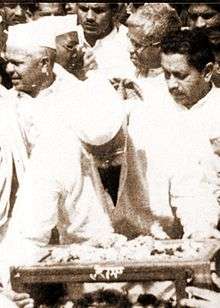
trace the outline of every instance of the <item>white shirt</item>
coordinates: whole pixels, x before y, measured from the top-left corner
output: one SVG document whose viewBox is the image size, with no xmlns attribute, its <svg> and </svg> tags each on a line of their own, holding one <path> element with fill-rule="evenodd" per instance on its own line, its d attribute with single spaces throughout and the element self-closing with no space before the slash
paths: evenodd
<svg viewBox="0 0 220 308">
<path fill-rule="evenodd" d="M 220 123 L 219 119 L 220 109 L 220 89 L 212 85 L 212 88 L 205 97 L 204 97 L 189 109 L 182 105 L 178 104 L 173 100 L 171 96 L 168 100 L 167 97 L 164 101 L 164 106 L 165 104 L 168 112 L 174 114 L 172 115 L 180 116 L 185 123 L 189 123 L 193 127 L 197 127 L 198 130 L 200 130 L 200 135 L 206 136 L 207 140 L 213 145 L 213 149 L 215 153 L 215 141 L 216 139 L 217 143 L 220 139 Z M 218 173 L 220 170 L 220 161 L 219 156 L 215 155 L 213 159 L 213 166 Z M 216 146 L 219 148 L 219 145 Z"/>
<path fill-rule="evenodd" d="M 120 25 L 119 28 L 114 28 L 108 35 L 103 38 L 96 41 L 95 45 L 92 48 L 85 39 L 82 26 L 77 26 L 77 31 L 79 35 L 79 41 L 81 45 L 87 48 L 93 52 L 95 56 L 98 68 L 98 72 L 107 78 L 130 78 L 134 73 L 135 68 L 133 64 L 130 59 L 129 50 L 129 39 L 127 36 L 127 29 L 124 25 Z"/>
<path fill-rule="evenodd" d="M 144 149 L 147 160 L 147 167 L 145 176 L 148 182 L 150 206 L 160 222 L 164 218 L 172 217 L 174 209 L 183 226 L 184 232 L 184 236 L 188 236 L 197 230 L 208 232 L 212 223 L 217 224 L 219 214 L 219 210 L 216 199 L 214 196 L 216 175 L 213 171 L 211 163 L 213 158 L 212 150 L 206 137 L 202 135 L 198 129 L 185 121 L 181 117 L 177 117 L 171 113 L 165 112 L 165 109 L 159 108 L 156 111 L 139 105 L 140 111 L 137 107 L 132 113 L 131 120 L 137 123 L 131 126 L 136 130 L 135 135 L 140 135 L 137 139 L 140 143 L 136 145 L 136 148 Z M 198 212 L 202 213 L 198 219 Z"/>
<path fill-rule="evenodd" d="M 41 133 L 48 129 L 48 123 L 47 118 L 51 112 L 57 112 L 59 115 L 59 105 L 63 104 L 62 93 L 65 93 L 65 97 L 71 97 L 73 93 L 75 84 L 78 84 L 79 81 L 57 64 L 55 64 L 54 71 L 56 75 L 56 78 L 53 84 L 48 88 L 40 92 L 35 99 L 24 93 L 19 93 L 13 89 L 7 92 L 7 96 L 3 96 L 0 106 L 0 188 L 1 192 L 0 203 L 0 242 L 7 228 L 7 223 L 11 209 L 10 200 L 11 190 L 12 192 L 13 162 L 14 164 L 19 186 L 21 185 L 26 167 L 26 165 L 32 149 L 36 143 L 38 138 Z"/>
<path fill-rule="evenodd" d="M 0 187 L 1 191 L 0 204 L 0 242 L 4 235 L 7 221 L 11 210 L 10 198 L 12 190 L 13 164 L 14 164 L 16 172 L 18 183 L 20 184 L 23 178 L 25 167 L 28 158 L 27 147 L 26 149 L 27 141 L 25 133 L 20 124 L 16 113 L 15 106 L 6 99 L 0 106 L 0 172 Z"/>
<path fill-rule="evenodd" d="M 14 89 L 10 89 L 10 98 L 16 107 L 16 112 L 18 116 L 20 122 L 26 133 L 30 149 L 28 149 L 30 154 L 32 148 L 35 144 L 38 137 L 40 133 L 43 129 L 47 129 L 48 122 L 47 119 L 48 115 L 55 112 L 59 114 L 60 108 L 63 109 L 63 105 L 66 103 L 64 97 L 74 101 L 74 93 L 78 91 L 78 85 L 82 83 L 73 75 L 67 72 L 63 67 L 56 63 L 54 65 L 53 71 L 55 75 L 55 79 L 53 83 L 47 88 L 41 90 L 37 96 L 33 98 L 29 95 L 23 92 L 19 92 Z"/>
</svg>

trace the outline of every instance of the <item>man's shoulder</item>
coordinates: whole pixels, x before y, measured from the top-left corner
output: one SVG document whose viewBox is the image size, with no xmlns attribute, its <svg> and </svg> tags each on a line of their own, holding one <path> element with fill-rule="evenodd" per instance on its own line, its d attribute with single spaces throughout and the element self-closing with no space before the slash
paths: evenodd
<svg viewBox="0 0 220 308">
<path fill-rule="evenodd" d="M 211 99 L 213 99 L 215 101 L 220 101 L 220 88 L 217 87 L 213 85 L 213 88 L 211 90 L 211 94 L 212 94 L 210 98 Z"/>
<path fill-rule="evenodd" d="M 60 65 L 57 63 L 55 63 L 54 68 L 54 70 L 53 70 L 57 77 L 60 82 L 67 82 L 65 81 L 79 83 L 80 81 L 77 77 L 70 73 Z"/>
</svg>

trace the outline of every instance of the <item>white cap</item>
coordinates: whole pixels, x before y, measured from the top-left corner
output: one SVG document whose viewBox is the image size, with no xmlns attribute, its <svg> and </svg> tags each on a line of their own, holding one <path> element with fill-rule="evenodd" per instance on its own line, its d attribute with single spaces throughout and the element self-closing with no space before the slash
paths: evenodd
<svg viewBox="0 0 220 308">
<path fill-rule="evenodd" d="M 99 78 L 83 81 L 81 90 L 77 99 L 73 103 L 75 110 L 72 114 L 75 117 L 70 120 L 74 123 L 74 129 L 80 140 L 91 145 L 101 145 L 106 143 L 113 139 L 120 129 L 121 128 L 126 117 L 126 114 L 123 103 L 120 99 L 117 93 L 108 80 L 100 80 Z"/>
<path fill-rule="evenodd" d="M 56 36 L 71 32 L 76 31 L 77 28 L 75 27 L 77 26 L 76 15 L 68 15 L 66 16 L 50 16 L 46 18 L 48 18 L 48 22 L 52 22 L 53 24 L 53 29 Z M 50 20 L 49 17 L 53 17 L 54 18 Z"/>
<path fill-rule="evenodd" d="M 7 48 L 15 48 L 24 50 L 35 50 L 36 48 L 43 47 L 49 47 L 55 49 L 56 49 L 55 38 L 54 30 L 53 29 L 53 25 L 49 26 L 45 26 L 45 23 L 39 19 L 40 20 L 30 22 L 28 23 L 15 25 L 9 27 L 8 35 L 8 39 L 6 44 Z"/>
</svg>

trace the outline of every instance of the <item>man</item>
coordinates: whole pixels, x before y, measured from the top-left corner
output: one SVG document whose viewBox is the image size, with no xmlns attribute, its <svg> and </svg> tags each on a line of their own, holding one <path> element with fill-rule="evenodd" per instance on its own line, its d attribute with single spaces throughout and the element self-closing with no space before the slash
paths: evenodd
<svg viewBox="0 0 220 308">
<path fill-rule="evenodd" d="M 68 118 L 66 111 L 61 124 L 58 115 L 53 123 L 52 130 L 40 139 L 32 154 L 31 164 L 27 170 L 25 183 L 13 211 L 13 219 L 2 247 L 2 252 L 10 247 L 11 239 L 14 243 L 12 249 L 16 249 L 15 253 L 7 255 L 7 262 L 12 264 L 26 262 L 30 263 L 39 258 L 41 251 L 40 247 L 45 246 L 49 243 L 52 228 L 57 225 L 60 236 L 60 243 L 67 243 L 81 242 L 93 238 L 97 239 L 110 236 L 115 232 L 123 233 L 132 238 L 140 234 L 149 234 L 154 219 L 148 206 L 148 196 L 142 173 L 135 160 L 135 154 L 126 132 L 126 119 L 123 107 L 111 85 L 100 81 L 100 91 L 94 96 L 94 82 L 84 81 L 88 88 L 80 93 L 79 102 L 81 108 L 68 108 Z M 110 168 L 120 168 L 120 179 L 118 183 L 119 188 L 117 196 L 113 196 L 102 183 L 102 175 Z M 29 197 L 33 201 L 30 208 Z M 27 253 L 20 253 L 24 248 Z M 25 217 L 21 213 L 25 210 Z M 17 241 L 13 241 L 15 234 Z M 26 222 L 21 224 L 21 219 Z M 17 246 L 18 241 L 21 246 Z"/>
<path fill-rule="evenodd" d="M 35 19 L 37 19 L 46 16 L 60 16 L 65 15 L 64 6 L 62 3 L 46 3 L 42 2 L 44 3 L 38 3 L 36 4 Z"/>
<path fill-rule="evenodd" d="M 76 14 L 77 9 L 76 8 L 76 3 L 71 3 L 67 2 L 66 4 L 65 2 L 65 10 L 66 14 L 70 14 L 73 15 L 71 14 Z"/>
<path fill-rule="evenodd" d="M 56 95 L 64 91 L 74 93 L 69 84 L 73 84 L 73 88 L 79 82 L 75 77 L 71 75 L 59 65 L 55 63 L 56 55 L 55 34 L 51 33 L 47 23 L 46 24 L 43 18 L 38 21 L 33 22 L 31 24 L 13 26 L 9 30 L 9 37 L 7 43 L 6 56 L 8 61 L 7 70 L 11 77 L 13 88 L 10 92 L 11 97 L 16 97 L 17 110 L 18 114 L 26 127 L 28 133 L 31 123 L 33 117 L 39 113 L 40 108 L 45 108 L 45 102 L 47 102 L 47 107 L 56 108 L 57 104 Z M 31 37 L 30 33 L 34 33 L 36 31 L 35 36 Z M 37 97 L 38 101 L 38 104 L 33 103 Z M 25 42 L 23 42 L 25 34 L 26 36 Z M 28 143 L 31 143 L 31 136 Z M 40 117 L 44 116 L 40 113 Z"/>
<path fill-rule="evenodd" d="M 216 58 L 216 63 L 214 72 L 213 77 L 213 82 L 218 88 L 220 84 L 219 63 L 219 57 L 220 35 L 220 9 L 219 4 L 199 3 L 195 3 L 188 5 L 188 23 L 191 28 L 200 28 L 204 30 L 208 36 L 213 46 L 213 50 Z"/>
<path fill-rule="evenodd" d="M 83 90 L 79 97 L 75 98 L 75 104 L 64 115 L 58 114 L 46 134 L 39 139 L 37 144 L 33 151 L 22 187 L 15 206 L 7 235 L 1 247 L 3 258 L 5 250 L 7 257 L 7 263 L 4 268 L 11 264 L 29 264 L 41 258 L 45 251 L 40 249 L 49 243 L 52 228 L 57 225 L 59 231 L 61 244 L 68 244 L 93 239 L 97 242 L 104 237 L 115 236 L 114 232 L 126 235 L 129 239 L 141 234 L 152 235 L 159 239 L 167 237 L 160 224 L 169 231 L 177 236 L 175 230 L 171 231 L 174 219 L 170 206 L 165 202 L 151 205 L 148 200 L 147 165 L 146 145 L 144 141 L 145 133 L 139 125 L 137 135 L 128 127 L 122 104 L 109 83 L 99 81 L 99 92 L 94 95 L 94 88 L 98 82 L 89 80 L 83 83 Z M 178 181 L 174 179 L 172 185 L 167 183 L 166 189 L 160 197 L 166 200 L 172 186 L 172 207 L 178 207 L 177 214 L 182 220 L 186 237 L 198 237 L 201 230 L 200 238 L 215 236 L 216 217 L 218 210 L 208 188 L 204 190 L 192 185 L 202 180 L 204 175 L 198 163 L 191 159 L 192 148 L 189 156 L 182 160 L 185 155 L 186 143 L 184 138 L 184 148 L 180 153 L 176 163 L 180 167 L 177 171 Z M 116 195 L 112 194 L 111 187 L 104 179 L 118 170 L 120 178 L 116 177 L 118 186 Z M 188 211 L 192 203 L 195 208 L 190 219 L 183 213 Z M 204 210 L 204 206 L 208 201 L 212 209 L 211 214 Z M 197 211 L 201 211 L 200 221 L 198 221 Z M 189 174 L 184 172 L 187 165 L 189 169 Z M 173 141 L 172 137 L 170 143 L 165 143 L 168 148 Z M 182 141 L 175 145 L 179 148 Z M 186 177 L 181 180 L 182 173 Z M 17 241 L 13 241 L 15 234 Z M 165 205 L 164 209 L 159 208 Z"/>
<path fill-rule="evenodd" d="M 207 33 L 211 42 L 216 45 L 220 43 L 220 9 L 218 4 L 210 3 L 212 4 L 206 3 L 192 3 L 194 4 L 189 4 L 188 9 L 188 22 L 190 27 L 193 28 L 200 28 L 204 29 Z"/>
<path fill-rule="evenodd" d="M 128 35 L 131 43 L 129 48 L 131 61 L 132 61 L 135 67 L 135 75 L 131 78 L 139 87 L 144 101 L 149 103 L 153 100 L 151 95 L 159 94 L 166 89 L 160 63 L 160 41 L 168 32 L 176 30 L 180 28 L 180 21 L 176 12 L 169 4 L 163 3 L 149 3 L 138 8 L 135 12 L 131 14 L 127 21 L 128 29 Z M 122 81 L 121 86 L 129 98 L 129 83 L 126 87 L 126 83 Z M 155 102 L 153 103 L 160 102 L 159 98 L 153 101 Z M 155 90 L 160 88 L 160 92 Z"/>
<path fill-rule="evenodd" d="M 175 10 L 171 8 L 168 4 L 160 3 L 155 3 L 151 4 L 147 4 L 137 9 L 137 11 L 130 16 L 127 22 L 129 31 L 128 35 L 131 41 L 130 54 L 131 59 L 135 66 L 137 70 L 136 74 L 144 77 L 148 77 L 153 71 L 153 75 L 158 75 L 156 71 L 161 72 L 160 59 L 160 42 L 164 35 L 171 31 L 174 31 L 180 28 L 180 21 L 177 14 Z"/>
<path fill-rule="evenodd" d="M 129 59 L 128 50 L 127 52 L 128 41 L 126 35 L 127 31 L 126 26 L 120 25 L 116 28 L 115 22 L 115 18 L 118 8 L 118 4 L 110 3 L 77 3 L 77 14 L 79 25 L 77 29 L 79 35 L 80 43 L 84 48 L 85 53 L 84 60 L 84 67 L 85 79 L 87 76 L 87 71 L 97 68 L 99 72 L 108 78 L 125 76 L 133 72 L 133 67 Z"/>
<path fill-rule="evenodd" d="M 6 95 L 5 87 L 8 88 L 12 87 L 11 86 L 10 79 L 8 75 L 5 70 L 6 66 L 6 62 L 4 58 L 4 53 L 6 44 L 7 36 L 7 31 L 8 27 L 6 17 L 6 11 L 3 5 L 0 5 L 0 96 L 4 96 L 5 93 Z"/>
<path fill-rule="evenodd" d="M 4 2 L 4 6 L 6 14 L 7 25 L 10 26 L 21 23 L 25 23 L 30 21 L 32 19 L 33 15 L 33 13 L 31 9 L 31 4 L 27 5 L 19 3 L 10 3 L 6 2 L 5 4 Z"/>
<path fill-rule="evenodd" d="M 79 47 L 79 42 L 78 35 L 76 31 L 71 31 L 58 35 L 56 38 L 56 51 L 57 55 L 56 58 L 56 62 L 66 69 L 69 72 L 75 75 L 76 75 L 79 70 L 83 67 L 83 53 Z"/>
<path fill-rule="evenodd" d="M 167 97 L 164 102 L 167 108 L 178 116 L 182 117 L 183 121 L 196 125 L 201 130 L 201 135 L 205 136 L 213 148 L 215 154 L 215 158 L 213 162 L 215 171 L 219 173 L 219 140 L 220 132 L 218 115 L 219 111 L 219 89 L 214 86 L 211 81 L 214 63 L 215 59 L 208 39 L 205 34 L 198 30 L 185 30 L 166 37 L 162 44 L 162 48 L 161 61 L 169 91 L 173 99 Z"/>
<path fill-rule="evenodd" d="M 20 162 L 17 164 L 18 178 L 22 173 L 23 153 L 25 156 L 27 151 L 23 152 L 24 148 L 23 141 L 21 137 L 19 128 L 14 117 L 14 111 L 11 112 L 11 108 L 6 108 L 7 103 L 8 104 L 6 92 L 2 86 L 1 88 L 1 94 L 0 115 L 1 119 L 0 130 L 0 151 L 1 169 L 0 184 L 1 188 L 0 215 L 0 240 L 1 242 L 7 228 L 8 217 L 10 214 L 10 205 L 13 205 L 15 201 L 15 193 L 17 186 L 17 179 L 14 172 L 14 161 Z M 14 307 L 33 308 L 33 302 L 28 294 L 17 294 L 14 292 L 8 291 L 0 287 L 0 307 Z M 1 7 L 0 14 L 1 21 L 0 24 L 0 52 L 2 53 L 4 50 L 7 37 L 6 30 L 6 19 L 5 12 Z M 12 156 L 11 148 L 15 149 Z"/>
<path fill-rule="evenodd" d="M 72 15 L 70 16 L 61 16 L 51 17 L 47 18 L 47 23 L 51 25 L 56 33 L 56 62 L 66 69 L 70 74 L 77 75 L 83 67 L 83 59 L 84 53 L 79 43 L 79 39 L 77 31 L 73 31 L 73 19 Z"/>
<path fill-rule="evenodd" d="M 28 158 L 40 132 L 44 122 L 46 123 L 46 105 L 49 110 L 58 108 L 56 101 L 56 95 L 59 95 L 69 84 L 74 83 L 73 77 L 60 67 L 54 64 L 56 55 L 55 50 L 55 39 L 44 41 L 35 35 L 34 42 L 30 36 L 28 40 L 29 25 L 25 25 L 17 25 L 10 28 L 6 54 L 9 62 L 7 67 L 8 71 L 11 75 L 14 88 L 9 93 L 6 100 L 1 104 L 1 129 L 0 133 L 1 147 L 1 157 L 2 161 L 0 182 L 1 188 L 0 229 L 0 238 L 2 239 L 7 229 L 7 225 L 11 215 L 16 196 L 17 189 L 23 178 Z M 26 34 L 26 46 L 21 38 Z M 37 22 L 36 26 L 38 31 L 40 31 L 40 26 Z M 38 97 L 38 104 L 35 102 Z M 46 33 L 44 28 L 44 34 Z"/>
</svg>

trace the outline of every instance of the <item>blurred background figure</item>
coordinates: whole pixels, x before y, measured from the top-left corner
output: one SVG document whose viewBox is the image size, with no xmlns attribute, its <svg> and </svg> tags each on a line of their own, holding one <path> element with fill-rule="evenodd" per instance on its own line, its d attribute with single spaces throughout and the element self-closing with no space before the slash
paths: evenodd
<svg viewBox="0 0 220 308">
<path fill-rule="evenodd" d="M 7 32 L 8 24 L 7 26 L 6 15 L 6 11 L 3 4 L 0 7 L 0 85 L 4 85 L 2 86 L 4 87 L 0 86 L 0 95 L 3 94 L 5 87 L 9 89 L 10 87 L 11 89 L 11 80 L 9 75 L 7 74 L 6 69 L 6 64 L 7 64 L 4 58 L 4 53 L 6 45 L 7 37 L 8 37 Z"/>
<path fill-rule="evenodd" d="M 130 48 L 130 57 L 136 69 L 136 75 L 142 77 L 148 77 L 153 74 L 154 76 L 160 74 L 162 71 L 160 63 L 160 42 L 163 37 L 170 31 L 174 31 L 180 29 L 180 21 L 176 11 L 170 5 L 162 3 L 154 3 L 150 4 L 146 4 L 140 7 L 129 17 L 127 21 L 128 27 L 128 35 L 131 43 Z"/>
<path fill-rule="evenodd" d="M 64 6 L 62 3 L 58 3 L 54 2 L 50 3 L 46 3 L 42 2 L 41 4 L 40 2 L 36 4 L 35 20 L 36 19 L 37 19 L 44 16 L 60 16 L 65 15 Z"/>
<path fill-rule="evenodd" d="M 213 50 L 215 55 L 215 65 L 214 69 L 213 76 L 212 80 L 216 87 L 220 87 L 220 44 L 213 46 Z"/>
<path fill-rule="evenodd" d="M 215 69 L 213 75 L 213 81 L 216 87 L 220 87 L 220 5 L 216 3 L 217 4 L 211 3 L 212 4 L 206 3 L 194 3 L 188 5 L 188 23 L 189 27 L 194 28 L 199 28 L 204 29 L 209 38 L 209 39 L 213 46 L 213 50 L 216 58 Z"/>
<path fill-rule="evenodd" d="M 108 78 L 127 76 L 131 70 L 132 74 L 134 69 L 129 57 L 128 47 L 129 43 L 127 36 L 127 28 L 118 22 L 118 15 L 120 11 L 118 3 L 77 3 L 77 16 L 79 25 L 78 25 L 77 30 L 79 37 L 80 43 L 84 50 L 84 67 L 83 67 L 85 78 L 89 77 L 86 75 L 88 71 L 97 69 L 104 76 Z"/>
<path fill-rule="evenodd" d="M 33 17 L 34 8 L 35 8 L 34 4 L 27 3 L 22 4 L 13 2 L 15 3 L 4 3 L 4 9 L 5 9 L 7 25 L 9 26 L 21 23 L 25 23 L 30 21 Z"/>
<path fill-rule="evenodd" d="M 79 46 L 79 42 L 78 35 L 76 31 L 72 31 L 70 32 L 61 34 L 56 37 L 56 50 L 57 54 L 56 58 L 56 62 L 66 69 L 70 73 L 75 75 L 75 72 L 82 68 L 83 66 L 83 53 L 80 47 Z"/>
<path fill-rule="evenodd" d="M 216 45 L 220 43 L 220 6 L 219 4 L 197 3 L 192 3 L 194 4 L 189 4 L 188 9 L 188 25 L 192 28 L 201 28 L 205 29 L 206 33 L 208 36 L 211 42 Z"/>
<path fill-rule="evenodd" d="M 76 3 L 65 3 L 65 10 L 66 14 L 76 14 L 77 10 Z"/>
</svg>

